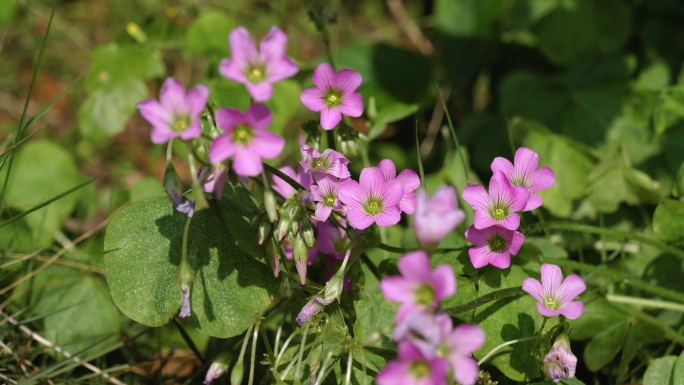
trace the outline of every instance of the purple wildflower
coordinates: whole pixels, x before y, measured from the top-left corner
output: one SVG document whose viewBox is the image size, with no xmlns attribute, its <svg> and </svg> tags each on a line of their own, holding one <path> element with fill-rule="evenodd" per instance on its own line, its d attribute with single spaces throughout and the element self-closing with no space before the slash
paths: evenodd
<svg viewBox="0 0 684 385">
<path fill-rule="evenodd" d="M 445 339 L 450 334 L 452 325 L 450 317 L 446 314 L 441 312 L 434 314 L 432 312 L 416 311 L 409 314 L 400 322 L 396 326 L 392 336 L 393 340 L 399 343 L 405 341 L 409 341 L 419 350 L 423 356 L 430 358 L 434 357 L 438 355 L 437 351 L 439 346 Z"/>
<path fill-rule="evenodd" d="M 392 226 L 400 221 L 400 210 L 398 206 L 404 192 L 400 182 L 396 181 L 386 182 L 380 169 L 371 167 L 363 169 L 358 182 L 351 180 L 345 182 L 339 186 L 339 198 L 341 202 L 348 206 L 347 217 L 349 223 L 354 229 L 363 230 L 375 222 L 380 226 Z"/>
<path fill-rule="evenodd" d="M 278 169 L 283 173 L 302 185 L 306 189 L 310 189 L 313 182 L 311 175 L 301 168 L 296 173 L 290 166 L 285 166 Z M 273 183 L 272 188 L 277 192 L 285 199 L 291 199 L 298 191 L 288 183 L 277 176 L 273 174 Z"/>
<path fill-rule="evenodd" d="M 345 230 L 342 228 L 329 221 L 324 222 L 319 222 L 318 227 L 318 234 L 316 242 L 319 251 L 323 253 L 332 255 L 334 259 L 343 260 L 347 250 L 350 246 L 351 242 Z M 344 219 L 340 219 L 339 223 L 343 226 L 346 226 Z M 353 256 L 353 251 L 350 256 Z"/>
<path fill-rule="evenodd" d="M 471 262 L 475 268 L 480 268 L 488 264 L 490 264 L 501 269 L 509 268 L 510 264 L 510 258 L 511 254 L 517 254 L 524 241 L 524 235 L 517 231 L 508 229 L 495 225 L 482 230 L 479 230 L 472 226 L 467 229 L 465 235 L 467 240 L 476 246 L 468 250 Z"/>
<path fill-rule="evenodd" d="M 330 281 L 337 272 L 341 266 L 342 262 L 338 259 L 334 258 L 326 258 L 326 283 Z M 346 292 L 352 287 L 352 282 L 348 275 L 345 275 L 343 279 L 342 292 Z M 351 254 L 350 256 L 350 262 L 352 259 Z"/>
<path fill-rule="evenodd" d="M 243 27 L 236 28 L 229 35 L 231 58 L 222 60 L 219 65 L 219 71 L 225 78 L 244 84 L 252 97 L 259 102 L 269 100 L 273 92 L 272 84 L 292 76 L 298 72 L 298 67 L 291 59 L 285 56 L 285 47 L 287 43 L 287 35 L 274 25 L 270 30 L 267 36 L 262 40 L 258 52 L 254 42 L 248 31 Z"/>
<path fill-rule="evenodd" d="M 444 359 L 436 357 L 428 359 L 422 355 L 419 349 L 409 342 L 404 342 L 399 344 L 398 353 L 398 361 L 392 361 L 376 376 L 376 380 L 379 385 L 446 385 L 445 376 L 447 372 L 447 363 Z"/>
<path fill-rule="evenodd" d="M 255 176 L 262 172 L 263 168 L 261 157 L 270 159 L 279 155 L 284 147 L 285 142 L 283 138 L 267 130 L 266 127 L 271 123 L 272 117 L 267 107 L 262 104 L 252 104 L 244 114 L 237 109 L 227 108 L 221 108 L 216 111 L 216 120 L 219 126 L 224 130 L 224 134 L 220 135 L 214 140 L 209 149 L 209 158 L 212 163 L 219 163 L 234 155 L 233 168 L 238 175 L 245 176 Z"/>
<path fill-rule="evenodd" d="M 400 210 L 408 214 L 413 214 L 415 210 L 415 200 L 416 198 L 414 192 L 420 185 L 420 180 L 417 174 L 413 170 L 407 169 L 403 170 L 398 176 L 396 173 L 396 166 L 390 159 L 384 159 L 379 162 L 378 168 L 382 171 L 386 181 L 394 180 L 399 181 L 402 185 L 404 193 L 399 205 Z"/>
<path fill-rule="evenodd" d="M 340 184 L 345 182 L 347 180 L 338 181 L 337 178 L 326 176 L 317 181 L 317 185 L 311 186 L 311 192 L 316 203 L 315 214 L 319 221 L 326 221 L 332 212 L 333 210 L 340 212 L 343 208 L 338 198 L 339 188 Z"/>
<path fill-rule="evenodd" d="M 300 150 L 303 160 L 299 162 L 304 169 L 312 173 L 313 177 L 317 180 L 327 175 L 342 179 L 349 178 L 351 175 L 348 170 L 347 164 L 351 162 L 342 154 L 331 149 L 325 149 L 321 155 L 315 148 L 307 146 L 303 136 L 300 136 Z"/>
<path fill-rule="evenodd" d="M 304 90 L 300 95 L 301 102 L 309 109 L 316 112 L 321 112 L 321 126 L 326 130 L 332 130 L 338 125 L 342 118 L 342 114 L 354 117 L 359 117 L 363 112 L 363 99 L 361 94 L 354 92 L 360 85 L 362 81 L 361 75 L 357 72 L 343 68 L 339 73 L 336 73 L 329 63 L 322 63 L 315 70 L 312 78 L 316 87 Z"/>
<path fill-rule="evenodd" d="M 495 172 L 490 181 L 489 188 L 489 193 L 487 193 L 482 185 L 478 184 L 465 187 L 462 193 L 463 199 L 470 204 L 475 211 L 474 218 L 474 224 L 475 228 L 481 230 L 494 225 L 498 225 L 513 231 L 518 228 L 520 221 L 520 216 L 515 213 L 523 210 L 529 197 L 529 191 L 523 186 L 513 186 L 503 173 L 499 172 Z"/>
<path fill-rule="evenodd" d="M 182 287 L 182 301 L 181 308 L 179 313 L 179 317 L 183 318 L 191 316 L 190 296 L 190 288 L 189 286 L 186 286 Z"/>
<path fill-rule="evenodd" d="M 569 338 L 567 334 L 563 333 L 557 337 L 552 347 L 544 360 L 545 365 L 544 366 L 546 374 L 555 382 L 557 382 L 561 379 L 568 379 L 574 377 L 577 364 L 577 358 L 571 351 Z"/>
<path fill-rule="evenodd" d="M 542 198 L 534 192 L 547 189 L 553 186 L 555 182 L 555 176 L 552 170 L 547 166 L 537 169 L 538 163 L 538 155 L 533 151 L 525 147 L 521 147 L 516 151 L 513 164 L 507 159 L 500 157 L 495 158 L 491 165 L 491 170 L 494 172 L 500 171 L 506 176 L 513 185 L 523 185 L 530 193 L 529 198 L 523 211 L 528 211 L 536 209 L 542 205 Z"/>
<path fill-rule="evenodd" d="M 168 77 L 161 88 L 159 102 L 153 99 L 144 100 L 138 103 L 137 107 L 140 113 L 153 127 L 151 133 L 151 139 L 153 143 L 162 144 L 173 138 L 180 138 L 184 140 L 194 139 L 200 136 L 202 131 L 199 116 L 205 106 L 210 89 L 203 85 L 199 85 L 185 92 L 182 84 L 176 78 Z"/>
<path fill-rule="evenodd" d="M 448 336 L 440 348 L 441 355 L 449 361 L 452 368 L 455 380 L 462 385 L 474 385 L 477 380 L 479 372 L 477 362 L 471 356 L 473 352 L 481 347 L 485 341 L 485 335 L 482 329 L 478 325 L 470 324 L 463 324 L 454 328 Z"/>
<path fill-rule="evenodd" d="M 201 166 L 198 172 L 198 180 L 203 181 L 203 186 L 206 193 L 214 192 L 219 201 L 222 197 L 223 190 L 228 177 L 227 171 L 223 165 L 219 165 L 213 169 L 212 173 L 210 168 L 203 166 Z"/>
<path fill-rule="evenodd" d="M 416 208 L 412 225 L 418 241 L 423 248 L 432 249 L 437 246 L 442 239 L 465 219 L 465 213 L 457 207 L 457 197 L 456 189 L 450 186 L 443 186 L 438 189 L 430 200 L 428 200 L 426 191 L 422 189 L 418 191 L 415 208 Z"/>
<path fill-rule="evenodd" d="M 309 300 L 301 310 L 296 318 L 296 322 L 300 325 L 304 322 L 308 321 L 311 317 L 317 314 L 322 311 L 324 306 L 321 304 L 318 297 L 314 297 Z"/>
<path fill-rule="evenodd" d="M 450 296 L 456 292 L 456 283 L 453 271 L 449 265 L 440 265 L 433 271 L 430 266 L 427 254 L 422 251 L 415 251 L 404 255 L 398 262 L 398 268 L 402 276 L 386 277 L 380 282 L 381 290 L 387 300 L 401 302 L 396 319 L 398 323 L 409 313 L 417 311 L 435 309 L 441 300 Z"/>
<path fill-rule="evenodd" d="M 567 276 L 564 280 L 560 267 L 550 264 L 542 264 L 541 269 L 541 284 L 538 280 L 531 278 L 526 278 L 523 282 L 522 289 L 537 299 L 537 309 L 542 315 L 547 317 L 556 316 L 561 314 L 570 319 L 575 319 L 582 315 L 583 309 L 583 302 L 572 300 L 586 289 L 586 285 L 580 277 L 574 274 Z"/>
</svg>

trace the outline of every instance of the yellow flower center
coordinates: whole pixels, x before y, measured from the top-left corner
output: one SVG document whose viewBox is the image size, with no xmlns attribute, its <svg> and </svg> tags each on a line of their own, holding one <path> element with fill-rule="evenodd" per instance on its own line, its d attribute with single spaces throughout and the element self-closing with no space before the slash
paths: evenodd
<svg viewBox="0 0 684 385">
<path fill-rule="evenodd" d="M 500 252 L 505 250 L 506 248 L 506 241 L 504 237 L 502 235 L 498 234 L 494 234 L 489 238 L 488 242 L 488 246 L 491 251 L 496 252 Z"/>
<path fill-rule="evenodd" d="M 430 366 L 424 361 L 413 361 L 409 367 L 409 371 L 414 378 L 415 379 L 421 379 L 427 377 L 430 373 Z"/>
<path fill-rule="evenodd" d="M 335 107 L 339 106 L 342 102 L 342 96 L 341 92 L 338 89 L 332 88 L 325 92 L 323 97 L 325 105 L 328 107 Z"/>
<path fill-rule="evenodd" d="M 374 216 L 378 214 L 383 210 L 383 206 L 381 201 L 377 198 L 372 198 L 368 200 L 364 206 L 364 210 L 369 214 Z"/>
<path fill-rule="evenodd" d="M 556 299 L 549 297 L 547 297 L 544 302 L 544 305 L 548 308 L 552 310 L 558 310 L 560 304 L 559 303 Z"/>
<path fill-rule="evenodd" d="M 335 197 L 331 195 L 328 195 L 323 198 L 323 202 L 325 206 L 329 207 L 333 207 L 334 205 Z"/>
<path fill-rule="evenodd" d="M 248 67 L 246 74 L 247 80 L 251 83 L 259 83 L 265 80 L 265 69 L 261 64 L 256 64 Z"/>
<path fill-rule="evenodd" d="M 426 284 L 422 284 L 415 288 L 414 295 L 414 300 L 418 305 L 423 306 L 431 306 L 435 298 L 435 294 L 434 290 L 431 285 Z"/>
<path fill-rule="evenodd" d="M 249 126 L 242 124 L 237 126 L 236 126 L 232 132 L 231 137 L 234 143 L 240 145 L 248 145 L 251 141 L 253 137 L 253 129 Z"/>
<path fill-rule="evenodd" d="M 186 130 L 189 126 L 191 123 L 189 117 L 185 116 L 176 116 L 171 126 L 171 129 L 176 132 L 182 132 Z"/>
</svg>

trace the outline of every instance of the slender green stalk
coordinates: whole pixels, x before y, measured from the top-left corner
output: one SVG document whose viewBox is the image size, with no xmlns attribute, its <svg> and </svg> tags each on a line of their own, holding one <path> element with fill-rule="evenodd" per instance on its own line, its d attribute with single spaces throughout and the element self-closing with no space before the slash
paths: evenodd
<svg viewBox="0 0 684 385">
<path fill-rule="evenodd" d="M 178 320 L 175 317 L 171 319 L 173 323 L 190 349 L 203 365 L 206 362 L 203 356 L 188 334 Z"/>
<path fill-rule="evenodd" d="M 540 336 L 532 336 L 534 337 L 529 337 L 508 341 L 502 344 L 497 346 L 494 348 L 481 359 L 477 362 L 478 366 L 480 366 L 490 357 L 495 353 L 501 349 L 507 346 L 509 346 L 517 343 L 531 340 L 540 338 Z"/>
<path fill-rule="evenodd" d="M 345 385 L 350 385 L 351 380 L 352 362 L 352 350 L 350 347 L 348 350 L 347 365 L 345 379 Z"/>
<path fill-rule="evenodd" d="M 628 315 L 630 315 L 639 320 L 656 327 L 662 330 L 666 339 L 669 339 L 684 347 L 684 336 L 661 322 L 656 318 L 628 306 L 614 302 L 604 301 L 612 307 L 621 311 Z"/>
<path fill-rule="evenodd" d="M 298 190 L 306 190 L 302 185 L 290 177 L 279 170 L 265 163 L 263 163 L 264 170 L 280 178 L 284 181 L 289 184 L 294 188 Z"/>
<path fill-rule="evenodd" d="M 325 372 L 328 365 L 332 356 L 333 351 L 330 351 L 326 356 L 321 366 L 320 370 L 318 374 L 315 382 L 314 385 L 320 385 L 325 377 Z"/>
<path fill-rule="evenodd" d="M 193 195 L 195 199 L 195 203 L 198 210 L 204 209 L 210 207 L 204 195 L 203 185 L 199 182 L 197 174 L 197 169 L 195 163 L 195 159 L 191 143 L 187 143 L 188 157 L 188 161 L 190 169 L 192 181 L 193 181 Z"/>
<path fill-rule="evenodd" d="M 422 188 L 427 192 L 426 182 L 424 172 L 423 164 L 421 155 L 420 150 L 420 144 L 418 134 L 418 122 L 416 119 L 415 130 L 415 135 L 417 155 L 417 159 L 419 168 L 420 179 Z"/>
<path fill-rule="evenodd" d="M 525 293 L 521 287 L 515 287 L 511 288 L 507 288 L 486 294 L 473 300 L 457 306 L 445 309 L 443 310 L 448 314 L 454 316 L 476 308 L 485 304 L 491 302 L 506 298 L 523 296 Z"/>
<path fill-rule="evenodd" d="M 256 346 L 260 323 L 261 323 L 261 319 L 259 319 L 254 327 L 252 342 L 251 358 L 250 371 L 249 376 L 248 385 L 252 385 L 254 377 L 254 371 L 256 363 Z"/>
<path fill-rule="evenodd" d="M 507 118 L 506 124 L 506 128 L 510 146 L 513 155 L 514 154 L 516 153 L 516 149 L 514 141 L 512 132 L 511 127 L 510 121 Z"/>
<path fill-rule="evenodd" d="M 448 123 L 451 133 L 453 139 L 455 144 L 455 149 L 459 156 L 461 160 L 463 166 L 466 182 L 469 185 L 469 176 L 466 163 L 457 137 L 455 131 L 445 100 L 438 85 L 436 84 L 438 94 L 439 94 Z"/>
<path fill-rule="evenodd" d="M 646 307 L 659 309 L 672 310 L 684 313 L 684 305 L 682 304 L 654 299 L 647 298 L 643 298 L 627 296 L 612 294 L 607 294 L 606 299 L 611 302 L 629 304 L 642 307 Z"/>
<path fill-rule="evenodd" d="M 293 339 L 295 336 L 299 334 L 301 329 L 296 329 L 288 338 L 285 342 L 282 347 L 279 351 L 274 364 L 273 367 L 274 377 L 278 370 L 278 365 L 282 357 L 290 343 Z"/>
<path fill-rule="evenodd" d="M 308 322 L 305 327 L 304 332 L 303 330 L 302 340 L 300 344 L 300 348 L 298 354 L 297 363 L 294 377 L 296 381 L 300 378 L 301 370 L 301 366 L 303 359 L 303 354 L 305 350 L 306 340 L 311 323 L 309 322 Z"/>
</svg>

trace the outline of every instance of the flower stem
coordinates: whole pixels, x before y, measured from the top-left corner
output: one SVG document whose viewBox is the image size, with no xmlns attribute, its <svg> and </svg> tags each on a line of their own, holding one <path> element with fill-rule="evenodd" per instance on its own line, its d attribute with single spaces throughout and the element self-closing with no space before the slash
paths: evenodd
<svg viewBox="0 0 684 385">
<path fill-rule="evenodd" d="M 659 309 L 672 310 L 682 312 L 684 313 L 684 305 L 677 303 L 655 299 L 634 297 L 612 294 L 607 294 L 606 297 L 607 300 L 612 302 L 630 304 L 643 307 L 647 307 Z"/>
<path fill-rule="evenodd" d="M 188 161 L 191 173 L 193 184 L 193 194 L 195 199 L 195 203 L 198 210 L 204 209 L 210 207 L 204 195 L 203 187 L 199 181 L 197 175 L 197 169 L 195 163 L 195 159 L 192 147 L 190 143 L 187 143 Z"/>
<path fill-rule="evenodd" d="M 259 330 L 261 319 L 259 319 L 254 326 L 254 329 L 252 339 L 251 361 L 250 366 L 250 371 L 249 376 L 248 385 L 252 385 L 253 384 L 255 364 L 256 364 L 256 348 L 257 338 Z"/>
<path fill-rule="evenodd" d="M 474 309 L 487 303 L 510 297 L 518 297 L 525 294 L 521 287 L 515 287 L 511 288 L 507 288 L 486 294 L 476 299 L 454 307 L 443 310 L 450 315 L 454 316 L 470 310 Z"/>
<path fill-rule="evenodd" d="M 300 191 L 306 190 L 302 185 L 290 177 L 279 170 L 265 163 L 263 163 L 264 170 L 280 178 L 284 181 L 289 184 L 294 188 Z"/>
<path fill-rule="evenodd" d="M 439 94 L 448 123 L 456 148 L 455 149 L 459 155 L 464 171 L 465 179 L 467 184 L 469 184 L 469 176 L 466 163 L 457 137 L 455 131 L 450 115 L 447 108 L 445 100 L 441 92 L 441 90 L 438 84 L 436 84 L 438 94 Z"/>
<path fill-rule="evenodd" d="M 534 337 L 529 337 L 508 341 L 495 347 L 481 359 L 477 362 L 478 366 L 482 365 L 485 361 L 495 353 L 501 349 L 507 346 L 509 346 L 517 343 L 526 341 L 541 338 L 538 336 L 532 336 Z"/>
</svg>

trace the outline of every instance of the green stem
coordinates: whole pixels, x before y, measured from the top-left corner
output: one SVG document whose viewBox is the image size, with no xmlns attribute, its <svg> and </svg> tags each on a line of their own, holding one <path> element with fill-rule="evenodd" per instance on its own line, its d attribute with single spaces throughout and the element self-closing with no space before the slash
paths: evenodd
<svg viewBox="0 0 684 385">
<path fill-rule="evenodd" d="M 456 148 L 456 152 L 458 153 L 461 160 L 464 171 L 466 182 L 466 184 L 469 184 L 469 177 L 467 168 L 465 160 L 458 141 L 452 121 L 444 98 L 438 85 L 436 84 L 438 94 L 439 94 L 448 123 Z"/>
<path fill-rule="evenodd" d="M 203 185 L 199 181 L 197 175 L 197 169 L 195 163 L 195 159 L 193 150 L 191 144 L 187 142 L 188 160 L 191 176 L 193 183 L 193 193 L 198 211 L 210 207 L 204 195 Z"/>
<path fill-rule="evenodd" d="M 629 304 L 642 307 L 648 307 L 652 308 L 661 309 L 672 310 L 684 313 L 684 305 L 677 303 L 666 301 L 659 300 L 655 299 L 634 297 L 612 294 L 607 294 L 606 299 L 611 302 Z"/>
<path fill-rule="evenodd" d="M 205 360 L 194 343 L 191 338 L 177 319 L 174 317 L 172 320 L 182 337 L 190 349 L 194 354 L 198 358 L 202 364 L 205 364 Z"/>
<path fill-rule="evenodd" d="M 300 191 L 306 190 L 302 185 L 290 177 L 279 170 L 265 163 L 263 163 L 264 170 L 280 178 L 284 181 L 289 184 L 294 188 Z"/>
<path fill-rule="evenodd" d="M 422 188 L 425 190 L 427 196 L 427 190 L 425 177 L 421 154 L 420 151 L 420 145 L 418 133 L 418 122 L 416 119 L 415 130 L 415 135 L 417 155 L 419 170 L 420 179 Z"/>
<path fill-rule="evenodd" d="M 186 263 L 188 263 L 187 254 L 187 247 L 189 230 L 192 217 L 188 216 L 185 223 L 183 233 L 182 241 L 181 260 L 181 264 Z"/>
<path fill-rule="evenodd" d="M 666 339 L 669 339 L 684 347 L 684 336 L 667 326 L 657 319 L 640 311 L 618 303 L 606 301 L 606 303 L 610 306 L 623 312 L 628 315 L 630 315 L 641 321 L 654 326 L 662 330 Z"/>
<path fill-rule="evenodd" d="M 531 340 L 540 338 L 540 336 L 532 336 L 534 337 L 529 337 L 508 341 L 495 347 L 481 359 L 477 362 L 477 365 L 480 366 L 490 357 L 495 353 L 501 349 L 507 346 L 509 346 L 517 343 Z"/>
<path fill-rule="evenodd" d="M 250 370 L 249 376 L 248 385 L 252 385 L 253 383 L 255 366 L 256 362 L 256 345 L 258 337 L 260 323 L 261 323 L 260 317 L 254 326 L 254 329 L 252 339 L 252 344 Z"/>
<path fill-rule="evenodd" d="M 476 299 L 457 306 L 445 309 L 444 310 L 448 315 L 454 316 L 476 308 L 490 302 L 496 301 L 501 299 L 520 296 L 526 294 L 521 287 L 513 287 L 499 290 L 484 295 Z"/>
</svg>

